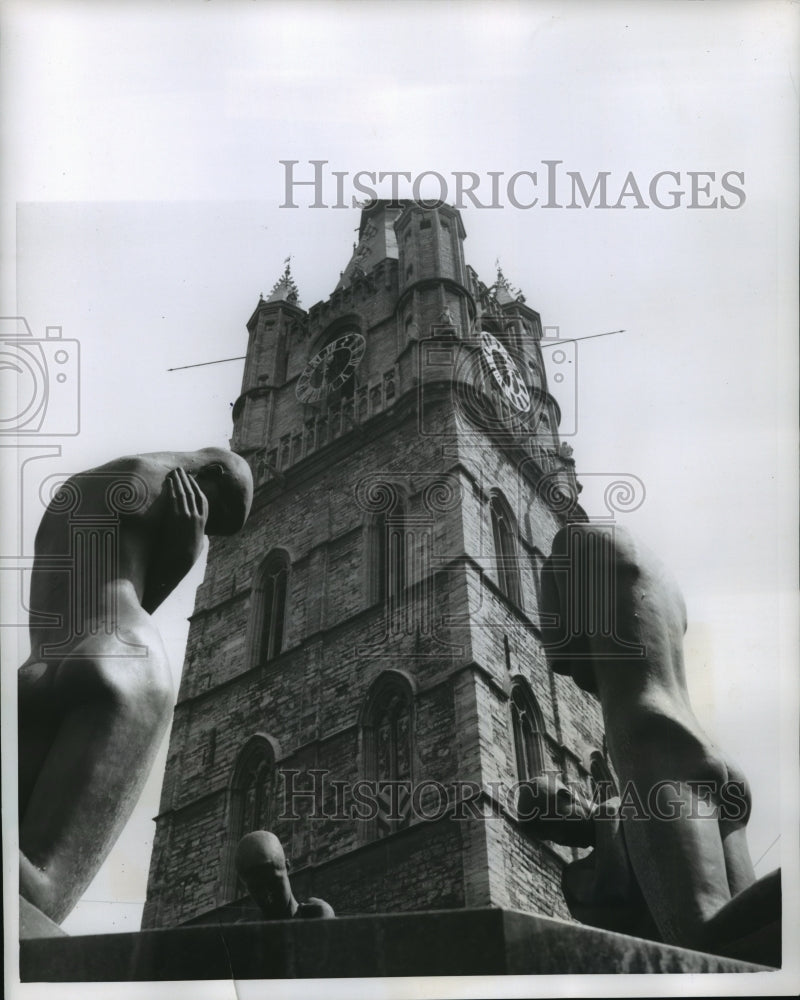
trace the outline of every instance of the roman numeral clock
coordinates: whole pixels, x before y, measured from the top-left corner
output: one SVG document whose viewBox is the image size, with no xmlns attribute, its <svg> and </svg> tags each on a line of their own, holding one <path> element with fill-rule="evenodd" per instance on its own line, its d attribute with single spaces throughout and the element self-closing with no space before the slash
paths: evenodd
<svg viewBox="0 0 800 1000">
<path fill-rule="evenodd" d="M 364 355 L 366 344 L 364 337 L 355 333 L 348 333 L 330 343 L 310 360 L 298 378 L 296 388 L 297 399 L 305 403 L 315 403 L 333 391 L 342 388 L 354 374 Z"/>
</svg>

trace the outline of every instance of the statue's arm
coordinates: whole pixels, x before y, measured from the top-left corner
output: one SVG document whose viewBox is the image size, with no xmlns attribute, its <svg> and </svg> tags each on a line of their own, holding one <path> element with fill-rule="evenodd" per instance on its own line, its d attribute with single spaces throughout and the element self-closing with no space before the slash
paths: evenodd
<svg viewBox="0 0 800 1000">
<path fill-rule="evenodd" d="M 166 494 L 164 512 L 157 531 L 148 568 L 142 606 L 146 612 L 152 613 L 175 588 L 190 570 L 201 554 L 209 510 L 208 500 L 191 475 L 180 467 L 170 471 L 166 477 L 164 487 Z"/>
</svg>

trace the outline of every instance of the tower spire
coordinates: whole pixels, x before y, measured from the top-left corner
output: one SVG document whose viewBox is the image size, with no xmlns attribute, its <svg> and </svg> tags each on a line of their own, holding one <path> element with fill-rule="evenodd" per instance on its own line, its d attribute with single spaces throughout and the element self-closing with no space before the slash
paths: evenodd
<svg viewBox="0 0 800 1000">
<path fill-rule="evenodd" d="M 268 302 L 273 302 L 286 301 L 293 305 L 299 305 L 299 292 L 296 284 L 291 272 L 291 254 L 284 261 L 285 268 L 283 273 L 275 283 L 272 288 L 266 300 Z"/>
<path fill-rule="evenodd" d="M 490 291 L 493 297 L 499 305 L 505 305 L 512 302 L 519 301 L 524 302 L 525 298 L 518 289 L 514 287 L 505 275 L 502 268 L 499 258 L 495 262 L 497 274 L 496 275 L 496 280 Z"/>
</svg>

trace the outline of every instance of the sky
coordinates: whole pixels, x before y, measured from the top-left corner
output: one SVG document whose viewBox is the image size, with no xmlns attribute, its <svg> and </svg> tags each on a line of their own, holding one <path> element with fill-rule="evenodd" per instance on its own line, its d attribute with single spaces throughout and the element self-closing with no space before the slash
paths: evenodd
<svg viewBox="0 0 800 1000">
<path fill-rule="evenodd" d="M 247 319 L 282 271 L 287 254 L 306 309 L 331 294 L 352 250 L 359 209 L 310 208 L 310 188 L 296 189 L 297 208 L 285 208 L 285 160 L 297 160 L 297 177 L 311 178 L 310 159 L 346 174 L 347 194 L 357 171 L 438 171 L 452 187 L 453 171 L 472 171 L 488 193 L 489 172 L 536 171 L 541 186 L 549 160 L 591 182 L 605 170 L 612 203 L 631 172 L 650 207 L 545 209 L 518 209 L 505 194 L 502 208 L 464 208 L 467 260 L 489 284 L 497 265 L 562 339 L 626 331 L 577 343 L 574 385 L 550 386 L 576 423 L 570 436 L 588 514 L 603 514 L 602 493 L 611 480 L 637 477 L 642 503 L 619 519 L 663 556 L 681 584 L 690 612 L 686 648 L 691 698 L 700 719 L 751 778 L 755 800 L 748 836 L 758 875 L 797 863 L 797 789 L 796 451 L 797 7 L 787 3 L 313 3 L 47 3 L 5 4 L 2 29 L 2 316 L 25 316 L 35 338 L 58 325 L 79 371 L 80 398 L 59 397 L 67 422 L 79 413 L 78 433 L 25 441 L 47 449 L 26 466 L 21 488 L 5 477 L 3 556 L 27 552 L 42 508 L 38 490 L 50 474 L 74 472 L 129 452 L 228 444 L 242 361 L 172 372 L 169 368 L 244 354 Z M 64 927 L 74 934 L 138 928 L 166 743 L 138 809 L 108 862 Z M 14 572 L 3 621 L 4 741 L 13 736 L 13 674 L 28 653 Z M 156 614 L 177 681 L 201 563 Z M 714 172 L 709 198 L 725 194 L 719 178 L 733 171 L 745 198 L 728 197 L 734 208 L 690 208 L 690 172 Z M 647 186 L 661 171 L 679 171 L 683 203 L 673 210 L 653 206 Z M 13 807 L 13 769 L 4 769 L 4 818 Z"/>
</svg>

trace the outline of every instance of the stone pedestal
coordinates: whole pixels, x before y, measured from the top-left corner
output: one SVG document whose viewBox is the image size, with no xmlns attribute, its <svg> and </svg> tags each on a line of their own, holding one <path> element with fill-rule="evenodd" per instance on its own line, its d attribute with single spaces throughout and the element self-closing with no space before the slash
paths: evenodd
<svg viewBox="0 0 800 1000">
<path fill-rule="evenodd" d="M 20 969 L 22 982 L 149 981 L 525 974 L 672 973 L 741 973 L 769 971 L 766 967 L 658 944 L 548 918 L 494 908 L 344 917 L 338 919 L 207 925 L 112 935 L 34 939 L 21 942 Z"/>
</svg>

